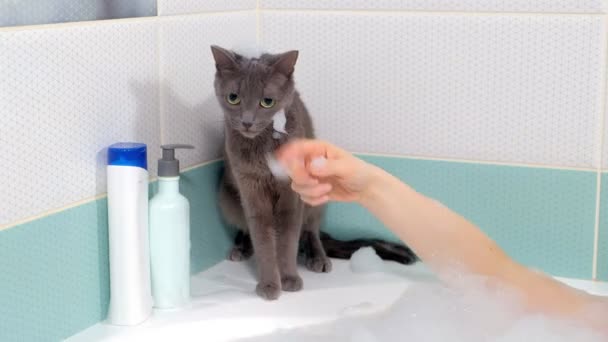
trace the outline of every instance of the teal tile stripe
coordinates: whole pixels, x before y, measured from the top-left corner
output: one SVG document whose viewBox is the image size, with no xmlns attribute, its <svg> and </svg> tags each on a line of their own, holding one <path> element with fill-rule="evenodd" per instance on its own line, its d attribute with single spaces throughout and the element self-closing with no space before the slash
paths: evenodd
<svg viewBox="0 0 608 342">
<path fill-rule="evenodd" d="M 191 209 L 191 269 L 193 273 L 197 273 L 212 266 L 218 262 L 226 258 L 233 242 L 234 232 L 225 227 L 217 205 L 217 197 L 219 178 L 223 169 L 223 163 L 216 162 L 206 166 L 191 170 L 182 174 L 180 190 L 190 201 Z"/>
<path fill-rule="evenodd" d="M 596 176 L 591 172 L 541 169 L 382 157 L 363 157 L 409 183 L 419 191 L 437 199 L 476 223 L 513 256 L 524 263 L 557 275 L 581 278 L 591 278 Z M 109 296 L 106 200 L 101 199 L 0 232 L 0 341 L 55 341 L 69 336 L 105 318 Z M 225 258 L 234 233 L 224 228 L 217 206 L 217 184 L 223 163 L 217 162 L 183 173 L 181 190 L 191 201 L 192 272 L 198 272 Z M 396 238 L 359 206 L 347 204 L 331 204 L 324 226 L 339 238 L 371 237 Z"/>
<path fill-rule="evenodd" d="M 363 156 L 364 159 L 379 166 L 408 183 L 418 191 L 436 199 L 477 224 L 515 259 L 527 265 L 555 275 L 585 279 L 592 279 L 592 268 L 596 188 L 596 174 L 592 172 L 477 164 L 427 160 Z M 332 204 L 329 209 L 324 225 L 328 231 L 343 239 L 359 237 L 377 237 L 395 239 L 376 219 L 353 204 Z"/>
<path fill-rule="evenodd" d="M 598 248 L 597 271 L 598 280 L 608 281 L 608 173 L 602 173 L 600 207 L 600 220 L 599 233 Z"/>
<path fill-rule="evenodd" d="M 108 242 L 107 229 L 107 200 L 98 200 L 28 223 L 0 232 L 0 341 L 57 341 L 70 335 L 99 321 L 105 317 L 109 298 Z"/>
<path fill-rule="evenodd" d="M 107 199 L 101 199 L 30 222 L 0 232 L 0 341 L 58 341 L 74 334 L 106 318 L 109 297 L 108 241 L 107 224 Z M 223 228 L 216 206 L 216 188 L 222 163 L 217 162 L 184 173 L 182 177 L 182 192 L 189 198 L 192 208 L 191 212 L 192 272 L 198 272 L 224 259 L 230 246 L 230 232 Z M 156 187 L 154 182 L 151 186 L 151 194 Z"/>
</svg>

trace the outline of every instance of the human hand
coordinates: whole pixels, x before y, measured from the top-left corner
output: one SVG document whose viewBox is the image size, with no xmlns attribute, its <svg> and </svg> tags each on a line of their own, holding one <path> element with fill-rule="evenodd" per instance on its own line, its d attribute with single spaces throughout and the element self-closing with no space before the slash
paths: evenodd
<svg viewBox="0 0 608 342">
<path fill-rule="evenodd" d="M 370 184 L 373 167 L 349 153 L 329 143 L 317 140 L 295 140 L 280 148 L 275 154 L 277 159 L 287 170 L 292 182 L 292 189 L 299 194 L 304 202 L 314 206 L 321 205 L 331 200 L 336 201 L 360 201 Z"/>
</svg>

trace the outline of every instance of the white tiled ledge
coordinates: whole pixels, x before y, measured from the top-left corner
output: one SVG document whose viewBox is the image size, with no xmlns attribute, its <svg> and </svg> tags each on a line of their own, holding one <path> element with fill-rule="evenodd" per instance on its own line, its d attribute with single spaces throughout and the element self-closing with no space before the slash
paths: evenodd
<svg viewBox="0 0 608 342">
<path fill-rule="evenodd" d="M 257 335 L 264 335 L 279 329 L 287 329 L 320 324 L 350 315 L 372 314 L 387 308 L 414 282 L 436 281 L 430 271 L 421 262 L 409 267 L 390 262 L 385 262 L 387 272 L 361 274 L 352 272 L 347 260 L 333 260 L 334 270 L 328 274 L 318 274 L 302 269 L 300 274 L 304 280 L 304 290 L 294 293 L 283 293 L 278 301 L 267 302 L 254 295 L 255 275 L 253 263 L 237 263 L 226 261 L 220 263 L 208 270 L 193 276 L 192 281 L 193 300 L 187 307 L 179 310 L 156 310 L 146 322 L 134 327 L 120 327 L 99 323 L 71 337 L 66 341 L 161 341 L 171 339 L 183 341 L 189 340 L 232 341 Z M 608 296 L 608 283 L 562 278 L 556 278 L 567 284 L 593 294 Z"/>
</svg>

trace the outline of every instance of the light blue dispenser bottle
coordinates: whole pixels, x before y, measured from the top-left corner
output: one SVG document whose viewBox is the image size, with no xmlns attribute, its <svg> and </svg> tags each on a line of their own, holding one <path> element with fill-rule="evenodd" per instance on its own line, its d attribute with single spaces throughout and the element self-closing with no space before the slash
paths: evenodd
<svg viewBox="0 0 608 342">
<path fill-rule="evenodd" d="M 158 193 L 150 200 L 149 213 L 150 256 L 152 291 L 155 308 L 168 309 L 181 307 L 188 303 L 190 298 L 190 206 L 188 200 L 179 191 L 179 162 L 175 157 L 175 150 L 182 148 L 191 149 L 195 147 L 188 145 L 175 144 L 162 146 L 162 158 L 158 162 Z"/>
</svg>

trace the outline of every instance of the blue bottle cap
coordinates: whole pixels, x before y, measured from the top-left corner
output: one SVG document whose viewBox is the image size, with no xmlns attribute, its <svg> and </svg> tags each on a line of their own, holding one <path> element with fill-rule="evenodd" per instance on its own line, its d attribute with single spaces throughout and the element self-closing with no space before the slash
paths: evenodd
<svg viewBox="0 0 608 342">
<path fill-rule="evenodd" d="M 111 145 L 108 149 L 108 165 L 125 166 L 139 167 L 147 170 L 147 149 L 146 144 L 141 143 L 121 142 Z"/>
</svg>

